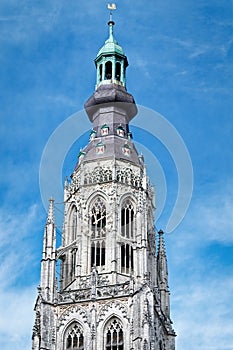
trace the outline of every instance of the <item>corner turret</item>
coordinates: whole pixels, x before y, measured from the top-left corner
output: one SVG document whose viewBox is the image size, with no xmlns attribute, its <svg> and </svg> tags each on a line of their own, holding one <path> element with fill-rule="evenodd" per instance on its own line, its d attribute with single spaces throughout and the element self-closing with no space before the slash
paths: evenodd
<svg viewBox="0 0 233 350">
<path fill-rule="evenodd" d="M 45 225 L 44 234 L 43 247 L 43 251 L 41 265 L 41 293 L 44 300 L 52 302 L 54 298 L 55 273 L 56 263 L 56 229 L 54 219 L 54 199 L 50 198 L 49 202 L 49 206 L 47 220 Z"/>
<path fill-rule="evenodd" d="M 157 270 L 158 280 L 158 284 L 160 293 L 161 303 L 161 307 L 164 314 L 168 317 L 169 317 L 170 313 L 170 300 L 168 282 L 168 274 L 167 261 L 165 248 L 164 237 L 163 238 L 164 233 L 161 229 L 158 233 L 159 235 L 159 244 L 157 258 L 157 264 L 158 272 Z"/>
</svg>

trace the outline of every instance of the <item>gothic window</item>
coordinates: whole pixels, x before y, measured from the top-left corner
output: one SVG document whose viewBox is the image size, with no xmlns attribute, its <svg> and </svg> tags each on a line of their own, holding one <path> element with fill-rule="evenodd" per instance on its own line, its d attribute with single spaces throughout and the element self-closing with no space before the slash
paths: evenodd
<svg viewBox="0 0 233 350">
<path fill-rule="evenodd" d="M 60 281 L 60 287 L 61 291 L 63 289 L 65 284 L 66 270 L 66 256 L 65 254 L 60 256 L 60 276 L 61 274 Z"/>
<path fill-rule="evenodd" d="M 64 346 L 64 350 L 83 350 L 84 348 L 84 339 L 82 327 L 76 322 L 70 326 L 66 332 Z"/>
<path fill-rule="evenodd" d="M 128 199 L 126 202 L 125 201 L 121 210 L 121 235 L 127 238 L 133 239 L 134 223 L 134 212 L 132 204 Z"/>
<path fill-rule="evenodd" d="M 76 262 L 76 249 L 74 249 L 71 254 L 71 278 L 72 280 L 75 276 Z"/>
<path fill-rule="evenodd" d="M 116 64 L 115 76 L 116 80 L 120 81 L 121 73 L 121 65 L 118 61 Z"/>
<path fill-rule="evenodd" d="M 106 61 L 105 70 L 105 79 L 106 79 L 108 80 L 112 78 L 112 62 L 108 61 L 107 63 Z"/>
<path fill-rule="evenodd" d="M 108 323 L 105 329 L 105 333 L 104 338 L 105 345 L 104 349 L 107 350 L 124 350 L 124 340 L 123 327 L 121 323 L 117 318 L 113 318 Z"/>
<path fill-rule="evenodd" d="M 92 238 L 100 238 L 105 237 L 106 221 L 106 206 L 102 198 L 100 197 L 98 197 L 94 203 L 91 210 L 91 222 Z"/>
<path fill-rule="evenodd" d="M 124 244 L 121 245 L 121 272 L 123 273 L 127 273 L 131 272 L 134 268 L 133 250 L 133 248 L 131 245 L 122 243 Z"/>
<path fill-rule="evenodd" d="M 96 266 L 104 266 L 105 264 L 105 247 L 106 225 L 106 207 L 105 203 L 101 197 L 98 197 L 94 203 L 91 210 L 91 219 L 90 217 L 91 223 L 91 267 Z"/>
<path fill-rule="evenodd" d="M 75 208 L 72 209 L 71 220 L 71 239 L 73 242 L 76 238 L 77 232 L 77 209 Z"/>
</svg>

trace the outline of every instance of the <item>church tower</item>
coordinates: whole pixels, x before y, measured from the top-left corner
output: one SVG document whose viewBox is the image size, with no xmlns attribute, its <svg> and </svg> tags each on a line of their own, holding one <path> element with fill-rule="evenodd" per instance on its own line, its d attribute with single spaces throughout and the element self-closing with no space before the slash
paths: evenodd
<svg viewBox="0 0 233 350">
<path fill-rule="evenodd" d="M 126 91 L 126 69 L 128 65 L 127 57 L 115 38 L 113 33 L 114 23 L 110 15 L 109 28 L 109 36 L 95 58 L 97 77 L 95 91 L 85 104 L 85 110 L 92 124 L 89 142 L 79 153 L 77 163 L 71 176 L 71 181 L 66 180 L 64 188 L 64 218 L 61 247 L 56 248 L 56 229 L 54 219 L 54 200 L 50 199 L 48 215 L 44 231 L 43 255 L 41 265 L 41 280 L 35 307 L 36 316 L 33 331 L 33 350 L 175 350 L 175 335 L 170 317 L 170 307 L 167 262 L 162 229 L 156 233 L 154 226 L 155 195 L 146 172 L 143 157 L 137 153 L 128 124 L 137 113 L 137 109 L 133 96 Z M 60 281 L 56 282 L 56 265 L 60 265 Z"/>
</svg>

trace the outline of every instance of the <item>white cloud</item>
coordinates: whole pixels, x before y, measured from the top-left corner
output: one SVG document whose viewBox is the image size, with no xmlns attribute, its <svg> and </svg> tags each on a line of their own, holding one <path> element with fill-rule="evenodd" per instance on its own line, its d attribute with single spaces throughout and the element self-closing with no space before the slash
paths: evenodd
<svg viewBox="0 0 233 350">
<path fill-rule="evenodd" d="M 195 350 L 199 348 L 203 350 L 229 350 L 233 348 L 233 344 L 232 335 L 233 331 L 232 316 L 233 308 L 232 304 L 233 284 L 233 277 L 226 277 L 222 278 L 219 276 L 214 280 L 209 278 L 205 275 L 201 281 L 197 282 L 190 282 L 190 284 L 183 284 L 181 288 L 176 291 L 176 296 L 173 295 L 173 310 L 175 329 L 177 333 L 177 350 L 182 349 L 186 349 Z"/>
<path fill-rule="evenodd" d="M 233 276 L 230 272 L 229 256 L 224 257 L 224 245 L 229 253 L 233 242 L 233 224 L 232 220 L 233 204 L 233 193 L 231 187 L 226 184 L 218 187 L 219 191 L 213 194 L 209 190 L 195 198 L 185 219 L 178 229 L 176 233 L 171 235 L 168 240 L 168 262 L 170 269 L 172 317 L 177 335 L 177 350 L 185 349 L 194 350 L 198 349 L 205 350 L 233 350 L 233 342 L 232 338 L 233 328 L 232 318 L 233 310 L 232 298 L 233 292 Z"/>
<path fill-rule="evenodd" d="M 0 37 L 1 40 L 6 41 L 10 41 L 14 43 L 18 43 L 27 40 L 31 40 L 35 39 L 41 31 L 49 31 L 53 28 L 57 21 L 60 15 L 63 6 L 63 2 L 59 2 L 59 4 L 53 2 L 49 0 L 44 3 L 40 3 L 31 5 L 30 3 L 18 6 L 17 2 L 12 3 L 10 7 L 3 4 L 1 4 L 1 13 L 0 22 L 5 23 L 5 26 L 2 27 L 2 31 Z"/>
<path fill-rule="evenodd" d="M 32 205 L 25 214 L 25 212 L 21 213 L 17 213 L 17 210 L 10 212 L 4 209 L 0 209 L 0 245 L 1 251 L 4 247 L 9 250 L 15 243 L 20 241 L 28 235 L 30 229 L 33 224 L 36 217 L 37 207 L 36 205 Z"/>
<path fill-rule="evenodd" d="M 36 218 L 38 214 L 36 204 L 29 208 L 27 212 L 21 213 L 14 212 L 10 213 L 4 209 L 0 209 L 0 260 L 1 258 L 0 272 L 0 349 L 9 350 L 13 348 L 16 350 L 29 350 L 31 347 L 31 337 L 33 321 L 33 308 L 36 296 L 36 285 L 28 286 L 27 276 L 22 277 L 25 273 L 27 267 L 32 263 L 33 257 L 31 252 L 30 239 L 36 222 Z"/>
<path fill-rule="evenodd" d="M 179 255 L 174 255 L 176 261 L 182 261 L 192 255 L 195 250 L 210 244 L 213 243 L 217 243 L 227 245 L 233 244 L 233 222 L 232 218 L 233 208 L 233 193 L 229 186 L 225 186 L 217 193 L 213 194 L 209 193 L 206 195 L 201 195 L 196 199 L 194 199 L 183 221 L 174 234 L 176 237 L 176 247 L 171 247 L 172 250 L 177 248 L 181 250 L 183 254 Z"/>
<path fill-rule="evenodd" d="M 32 286 L 28 288 L 15 288 L 15 290 L 6 292 L 2 291 L 0 293 L 0 312 L 1 316 L 0 321 L 0 348 L 5 350 L 9 350 L 13 348 L 16 350 L 27 350 L 31 349 L 31 338 L 33 322 L 34 315 L 33 314 L 33 309 L 36 296 L 36 286 Z"/>
<path fill-rule="evenodd" d="M 202 222 L 207 224 L 208 230 L 205 232 L 207 233 L 206 238 L 211 241 L 218 241 L 224 243 L 233 243 L 233 219 L 232 221 L 233 213 L 233 196 L 229 193 L 226 192 L 225 194 L 219 196 L 217 195 L 211 198 L 210 198 L 209 202 L 204 205 L 200 208 L 200 217 Z"/>
<path fill-rule="evenodd" d="M 217 242 L 225 244 L 233 244 L 233 222 L 232 218 L 233 208 L 233 195 L 232 188 L 229 188 L 229 186 L 226 186 L 214 194 L 209 193 L 205 196 L 201 195 L 198 199 L 188 215 L 192 215 L 192 228 L 189 224 L 189 232 L 194 231 L 193 225 L 195 225 L 195 241 L 199 236 L 201 244 L 211 242 Z"/>
</svg>

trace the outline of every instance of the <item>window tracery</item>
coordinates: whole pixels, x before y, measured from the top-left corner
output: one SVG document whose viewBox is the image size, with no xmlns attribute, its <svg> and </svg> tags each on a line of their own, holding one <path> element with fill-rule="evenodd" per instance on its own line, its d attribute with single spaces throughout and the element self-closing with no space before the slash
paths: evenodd
<svg viewBox="0 0 233 350">
<path fill-rule="evenodd" d="M 128 184 L 137 188 L 141 187 L 142 185 L 142 181 L 139 175 L 135 175 L 131 169 L 127 168 L 124 168 L 120 170 L 117 170 L 117 181 L 123 183 Z"/>
<path fill-rule="evenodd" d="M 83 330 L 81 326 L 76 322 L 70 326 L 66 332 L 64 344 L 64 350 L 83 350 L 84 348 L 84 341 Z"/>
<path fill-rule="evenodd" d="M 105 264 L 105 251 L 106 251 L 105 247 L 106 225 L 106 206 L 104 200 L 100 197 L 98 197 L 95 201 L 91 209 L 90 222 L 91 220 L 91 267 L 96 266 L 104 266 Z"/>
<path fill-rule="evenodd" d="M 117 318 L 114 318 L 110 320 L 105 329 L 105 333 L 104 337 L 105 341 L 105 350 L 124 350 L 124 340 L 123 327 L 121 323 Z"/>
<path fill-rule="evenodd" d="M 85 173 L 84 178 L 84 184 L 88 185 L 92 184 L 99 183 L 107 182 L 112 180 L 112 170 L 108 168 L 98 167 L 97 167 L 91 172 Z"/>
<path fill-rule="evenodd" d="M 134 213 L 133 206 L 130 200 L 128 200 L 124 202 L 121 210 L 121 235 L 124 237 L 131 239 L 134 237 Z"/>
<path fill-rule="evenodd" d="M 134 208 L 132 202 L 128 199 L 123 202 L 123 204 L 121 210 L 121 234 L 124 238 L 132 240 L 134 237 Z M 124 273 L 129 273 L 134 269 L 133 248 L 129 243 L 123 242 L 125 243 L 121 243 L 120 249 L 121 263 L 121 272 Z"/>
</svg>

